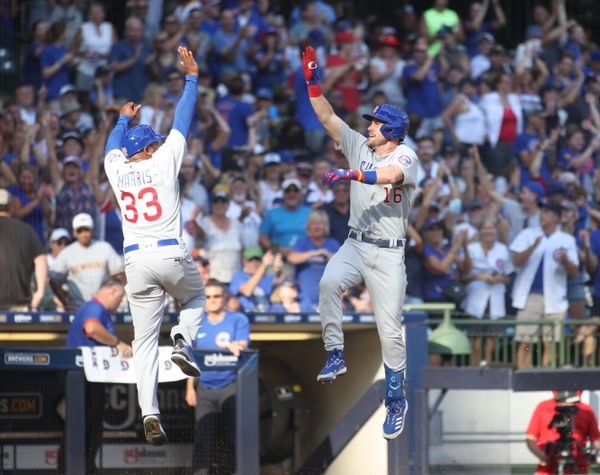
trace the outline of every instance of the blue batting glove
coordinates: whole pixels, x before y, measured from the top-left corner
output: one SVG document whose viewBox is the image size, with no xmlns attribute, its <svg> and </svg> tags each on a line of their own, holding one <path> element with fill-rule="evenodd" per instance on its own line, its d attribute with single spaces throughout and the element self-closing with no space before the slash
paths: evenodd
<svg viewBox="0 0 600 475">
<path fill-rule="evenodd" d="M 333 185 L 340 180 L 350 180 L 354 179 L 353 170 L 339 169 L 330 169 L 324 176 L 322 182 L 324 185 L 329 187 Z"/>
</svg>

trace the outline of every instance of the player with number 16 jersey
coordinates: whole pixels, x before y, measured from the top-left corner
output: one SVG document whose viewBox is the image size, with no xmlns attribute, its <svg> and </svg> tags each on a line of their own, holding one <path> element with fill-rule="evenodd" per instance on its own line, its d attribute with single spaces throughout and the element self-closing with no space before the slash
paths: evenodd
<svg viewBox="0 0 600 475">
<path fill-rule="evenodd" d="M 347 372 L 344 352 L 343 317 L 341 299 L 343 292 L 364 281 L 370 295 L 374 316 L 381 342 L 382 356 L 386 379 L 385 403 L 387 414 L 383 426 L 383 436 L 389 440 L 397 438 L 403 430 L 408 407 L 405 390 L 406 350 L 402 313 L 406 288 L 406 273 L 404 259 L 404 247 L 411 204 L 415 194 L 418 158 L 414 151 L 403 143 L 409 126 L 408 115 L 394 103 L 377 105 L 371 113 L 362 116 L 370 122 L 367 137 L 351 129 L 335 112 L 332 106 L 322 94 L 319 84 L 320 75 L 314 48 L 309 44 L 302 53 L 303 68 L 309 99 L 317 117 L 327 132 L 348 159 L 350 168 L 331 169 L 324 175 L 323 184 L 330 186 L 341 180 L 351 181 L 349 232 L 348 238 L 328 263 L 319 284 L 319 311 L 327 357 L 326 364 L 316 377 L 319 382 L 331 382 Z"/>
<path fill-rule="evenodd" d="M 187 152 L 186 142 L 196 105 L 198 67 L 192 53 L 184 47 L 179 47 L 178 51 L 186 77 L 184 92 L 176 107 L 173 128 L 167 136 L 157 134 L 147 125 L 138 125 L 128 128 L 130 121 L 136 117 L 141 105 L 128 102 L 120 109 L 120 116 L 107 141 L 104 166 L 109 180 L 120 206 L 123 224 L 126 286 L 134 327 L 133 354 L 139 402 L 142 412 L 146 440 L 155 446 L 166 443 L 166 436 L 160 422 L 158 401 L 156 393 L 158 378 L 158 342 L 167 292 L 179 302 L 181 309 L 178 324 L 172 328 L 171 335 L 175 345 L 170 359 L 188 376 L 199 376 L 200 372 L 191 352 L 191 346 L 200 325 L 205 302 L 203 282 L 181 238 L 182 230 L 178 177 L 183 158 Z"/>
</svg>

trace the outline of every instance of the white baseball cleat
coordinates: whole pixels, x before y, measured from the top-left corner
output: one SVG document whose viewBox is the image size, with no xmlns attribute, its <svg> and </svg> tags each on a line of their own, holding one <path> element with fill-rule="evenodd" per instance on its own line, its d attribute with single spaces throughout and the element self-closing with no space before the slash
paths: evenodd
<svg viewBox="0 0 600 475">
<path fill-rule="evenodd" d="M 171 357 L 171 361 L 179 366 L 183 373 L 187 375 L 187 376 L 196 377 L 200 376 L 201 372 L 187 343 L 182 338 L 178 338 L 175 343 Z"/>
<path fill-rule="evenodd" d="M 150 415 L 144 416 L 143 421 L 144 431 L 145 437 L 147 442 L 153 445 L 159 446 L 164 445 L 167 441 L 167 437 L 161 424 L 158 415 Z"/>
</svg>

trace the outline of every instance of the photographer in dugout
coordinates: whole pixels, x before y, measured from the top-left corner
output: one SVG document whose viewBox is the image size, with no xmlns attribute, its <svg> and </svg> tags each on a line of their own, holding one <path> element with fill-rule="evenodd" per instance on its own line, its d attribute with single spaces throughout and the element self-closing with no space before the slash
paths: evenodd
<svg viewBox="0 0 600 475">
<path fill-rule="evenodd" d="M 590 457 L 595 464 L 595 458 L 590 456 L 600 449 L 600 433 L 597 420 L 592 407 L 580 401 L 580 391 L 555 391 L 553 398 L 539 403 L 535 409 L 526 432 L 527 445 L 530 450 L 540 461 L 534 474 L 587 474 Z M 586 447 L 588 440 L 592 447 Z"/>
</svg>

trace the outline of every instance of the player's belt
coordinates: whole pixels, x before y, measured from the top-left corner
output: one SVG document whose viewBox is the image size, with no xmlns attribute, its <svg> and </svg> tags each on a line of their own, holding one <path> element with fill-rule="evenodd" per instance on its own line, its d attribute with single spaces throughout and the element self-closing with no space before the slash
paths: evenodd
<svg viewBox="0 0 600 475">
<path fill-rule="evenodd" d="M 172 239 L 167 239 L 159 240 L 156 242 L 156 246 L 159 247 L 174 245 L 178 245 L 180 243 L 178 239 L 174 238 L 170 238 Z M 133 245 L 126 246 L 123 250 L 125 254 L 132 251 L 139 250 L 140 248 L 139 244 L 131 244 Z"/>
<path fill-rule="evenodd" d="M 403 247 L 404 240 L 400 239 L 379 239 L 371 238 L 361 233 L 354 231 L 349 231 L 349 237 L 358 241 L 365 242 L 383 248 L 390 248 Z"/>
</svg>

